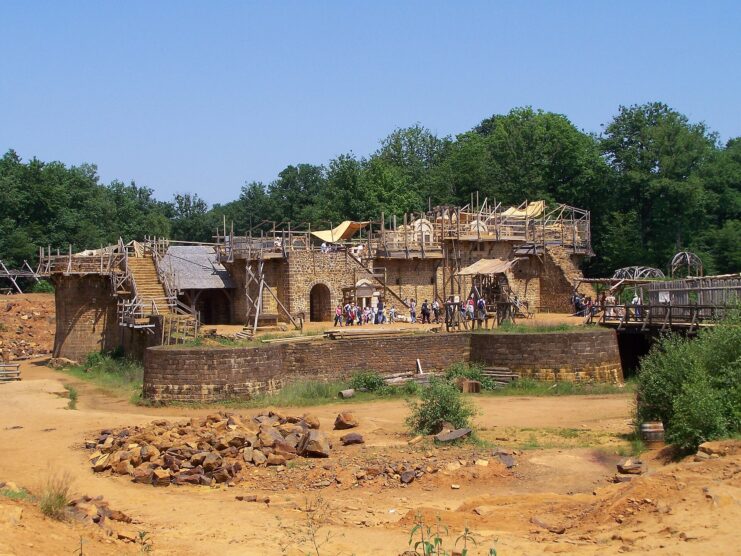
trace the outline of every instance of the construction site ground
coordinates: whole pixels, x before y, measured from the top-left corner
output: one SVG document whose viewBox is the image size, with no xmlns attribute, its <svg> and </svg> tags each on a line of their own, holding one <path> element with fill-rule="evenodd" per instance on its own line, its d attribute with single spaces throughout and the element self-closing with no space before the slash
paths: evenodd
<svg viewBox="0 0 741 556">
<path fill-rule="evenodd" d="M 55 328 L 55 307 L 54 294 L 43 293 L 33 294 L 16 294 L 0 296 L 0 360 L 16 360 L 51 353 L 53 347 Z"/>
<path fill-rule="evenodd" d="M 584 324 L 584 318 L 560 313 L 537 313 L 531 318 L 516 319 L 516 324 L 529 327 L 569 325 L 576 326 Z M 445 327 L 444 322 L 427 324 L 398 321 L 393 323 L 388 323 L 381 325 L 345 326 L 341 329 L 356 332 L 363 332 L 393 330 L 409 331 L 418 330 L 426 330 Z M 244 329 L 243 325 L 203 325 L 201 331 L 205 334 L 214 333 L 228 337 L 234 335 Z M 301 333 L 307 335 L 320 334 L 328 330 L 339 330 L 340 326 L 334 327 L 332 322 L 305 322 Z M 280 335 L 283 331 L 287 335 L 298 334 L 291 325 L 281 324 L 282 331 L 274 330 L 258 330 L 258 337 L 268 335 Z"/>
<path fill-rule="evenodd" d="M 446 541 L 448 548 L 467 526 L 480 542 L 469 554 L 488 554 L 488 547 L 496 547 L 498 555 L 551 553 L 612 554 L 627 552 L 659 554 L 734 554 L 741 544 L 741 453 L 694 462 L 691 457 L 679 462 L 668 461 L 658 449 L 642 455 L 649 472 L 623 484 L 611 484 L 619 452 L 627 450 L 633 400 L 630 393 L 605 396 L 472 398 L 479 411 L 474 421 L 484 443 L 447 447 L 434 446 L 427 440 L 410 446 L 403 422 L 409 411 L 403 401 L 396 400 L 284 410 L 314 413 L 334 444 L 330 459 L 295 460 L 281 471 L 274 468 L 251 469 L 244 481 L 232 487 L 182 486 L 157 487 L 133 483 L 127 477 L 92 472 L 83 442 L 106 428 L 147 424 L 154 419 L 181 419 L 208 414 L 215 409 L 138 407 L 64 373 L 45 367 L 44 359 L 22 362 L 22 382 L 0 384 L 0 481 L 11 481 L 36 493 L 48 474 L 65 471 L 72 476 L 74 494 L 102 495 L 112 507 L 133 517 L 130 529 L 147 532 L 154 554 L 314 554 L 306 517 L 313 514 L 316 540 L 331 539 L 318 550 L 320 554 L 400 554 L 408 549 L 409 534 L 418 513 L 433 527 L 437 519 L 450 530 Z M 83 554 L 139 553 L 144 547 L 107 537 L 96 525 L 56 522 L 43 516 L 33 504 L 0 497 L 0 554 L 72 554 L 83 542 Z M 377 462 L 419 464 L 441 468 L 406 485 L 393 480 L 356 481 L 358 474 Z M 349 409 L 356 415 L 365 444 L 342 447 L 339 438 L 345 431 L 331 430 L 337 412 Z M 517 465 L 509 470 L 492 455 L 492 445 L 514 450 Z M 67 409 L 64 384 L 72 384 L 78 391 L 77 410 Z M 268 496 L 269 503 L 239 501 L 236 496 Z M 307 501 L 328 511 L 305 512 Z"/>
</svg>

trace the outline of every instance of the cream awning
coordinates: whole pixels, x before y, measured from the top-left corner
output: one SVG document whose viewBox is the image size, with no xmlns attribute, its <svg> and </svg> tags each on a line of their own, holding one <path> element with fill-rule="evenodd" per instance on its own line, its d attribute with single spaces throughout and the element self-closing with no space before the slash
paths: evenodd
<svg viewBox="0 0 741 556">
<path fill-rule="evenodd" d="M 502 274 L 523 258 L 516 258 L 511 260 L 493 259 L 481 259 L 470 265 L 460 270 L 457 274 L 459 276 L 482 275 Z"/>
<path fill-rule="evenodd" d="M 324 230 L 312 232 L 312 235 L 320 239 L 325 242 L 334 243 L 346 240 L 350 238 L 361 229 L 367 226 L 369 222 L 363 222 L 345 221 L 330 230 Z"/>
<path fill-rule="evenodd" d="M 521 210 L 515 207 L 511 207 L 503 212 L 501 216 L 515 218 L 532 218 L 540 216 L 545 211 L 545 201 L 540 201 L 530 202 L 525 209 Z"/>
</svg>

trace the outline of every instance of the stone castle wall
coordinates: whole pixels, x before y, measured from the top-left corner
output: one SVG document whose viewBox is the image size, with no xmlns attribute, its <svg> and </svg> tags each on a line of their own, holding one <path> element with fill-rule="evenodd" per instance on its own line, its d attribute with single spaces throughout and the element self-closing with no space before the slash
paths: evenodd
<svg viewBox="0 0 741 556">
<path fill-rule="evenodd" d="M 529 377 L 537 380 L 578 382 L 588 380 L 599 382 L 622 382 L 623 377 L 616 331 L 596 327 L 585 331 L 557 333 L 471 334 L 471 361 L 480 362 L 486 365 L 506 367 L 519 373 L 521 377 Z"/>
<path fill-rule="evenodd" d="M 386 339 L 320 340 L 314 342 L 292 343 L 245 348 L 179 348 L 155 347 L 147 350 L 144 359 L 144 395 L 149 399 L 160 401 L 212 401 L 233 398 L 247 398 L 258 393 L 275 392 L 289 382 L 300 380 L 335 380 L 347 378 L 356 371 L 373 370 L 383 373 L 414 371 L 418 357 L 424 370 L 441 370 L 455 362 L 469 359 L 469 337 L 465 334 L 448 334 L 441 344 L 439 335 L 425 334 Z"/>
<path fill-rule="evenodd" d="M 56 329 L 54 343 L 53 356 L 77 361 L 82 360 L 91 352 L 111 351 L 121 344 L 121 331 L 116 318 L 116 298 L 112 295 L 110 280 L 106 277 L 97 275 L 77 276 L 55 275 L 53 279 L 55 290 Z"/>
<path fill-rule="evenodd" d="M 598 329 L 558 334 L 507 334 L 487 333 L 415 334 L 383 339 L 361 338 L 341 340 L 321 340 L 244 348 L 179 348 L 155 347 L 146 350 L 144 361 L 144 396 L 154 401 L 214 401 L 232 398 L 247 398 L 258 393 L 274 392 L 293 380 L 334 380 L 346 378 L 358 370 L 372 370 L 385 374 L 413 371 L 419 358 L 424 371 L 441 370 L 456 362 L 482 362 L 487 365 L 508 367 L 524 376 L 545 380 L 621 382 L 623 378 L 615 331 Z"/>
</svg>

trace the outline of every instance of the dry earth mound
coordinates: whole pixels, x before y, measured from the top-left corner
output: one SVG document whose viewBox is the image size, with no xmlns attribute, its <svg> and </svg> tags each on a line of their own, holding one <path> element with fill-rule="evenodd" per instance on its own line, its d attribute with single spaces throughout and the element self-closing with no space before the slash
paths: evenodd
<svg viewBox="0 0 741 556">
<path fill-rule="evenodd" d="M 17 360 L 51 353 L 53 348 L 55 329 L 55 311 L 53 294 L 21 294 L 0 297 L 0 360 Z"/>
</svg>

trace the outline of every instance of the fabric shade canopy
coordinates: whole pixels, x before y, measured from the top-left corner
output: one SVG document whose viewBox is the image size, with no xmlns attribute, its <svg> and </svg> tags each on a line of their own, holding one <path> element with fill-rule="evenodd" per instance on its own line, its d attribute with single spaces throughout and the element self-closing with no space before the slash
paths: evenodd
<svg viewBox="0 0 741 556">
<path fill-rule="evenodd" d="M 363 222 L 345 221 L 330 230 L 323 230 L 312 232 L 312 235 L 320 239 L 325 242 L 332 243 L 346 240 L 350 238 L 354 235 L 361 229 L 367 226 L 369 222 Z"/>
<path fill-rule="evenodd" d="M 529 203 L 526 208 L 521 210 L 515 207 L 511 207 L 503 212 L 501 216 L 515 218 L 533 218 L 541 215 L 545 209 L 545 201 L 542 200 Z"/>
<path fill-rule="evenodd" d="M 492 259 L 481 259 L 470 265 L 460 270 L 456 275 L 460 276 L 483 275 L 502 274 L 509 269 L 520 260 L 524 260 L 521 258 L 516 258 L 512 260 Z"/>
</svg>

